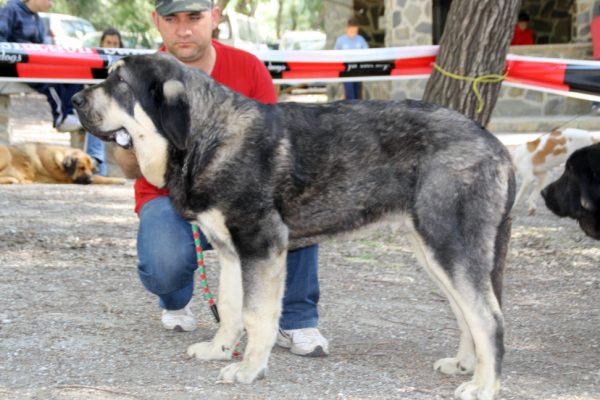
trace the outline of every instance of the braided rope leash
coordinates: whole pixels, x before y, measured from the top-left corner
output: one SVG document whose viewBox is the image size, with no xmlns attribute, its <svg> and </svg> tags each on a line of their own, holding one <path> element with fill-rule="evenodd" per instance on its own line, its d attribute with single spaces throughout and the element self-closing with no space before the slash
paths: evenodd
<svg viewBox="0 0 600 400">
<path fill-rule="evenodd" d="M 482 112 L 484 104 L 483 98 L 480 92 L 478 85 L 482 83 L 496 83 L 501 82 L 507 77 L 508 73 L 502 75 L 496 74 L 491 74 L 483 75 L 476 77 L 472 77 L 464 76 L 452 73 L 443 69 L 442 67 L 435 63 L 431 63 L 433 67 L 444 76 L 454 79 L 459 80 L 472 82 L 472 89 L 478 101 L 478 106 L 476 110 L 477 114 L 478 113 Z"/>
<path fill-rule="evenodd" d="M 197 273 L 198 277 L 197 282 L 197 293 L 202 293 L 203 298 L 207 302 L 214 317 L 217 323 L 220 323 L 220 318 L 215 300 L 213 295 L 209 288 L 204 266 L 203 250 L 200 239 L 200 232 L 198 226 L 192 225 L 193 236 L 194 240 L 197 263 Z M 240 343 L 237 343 L 232 354 L 235 358 L 241 355 L 241 347 Z"/>
</svg>

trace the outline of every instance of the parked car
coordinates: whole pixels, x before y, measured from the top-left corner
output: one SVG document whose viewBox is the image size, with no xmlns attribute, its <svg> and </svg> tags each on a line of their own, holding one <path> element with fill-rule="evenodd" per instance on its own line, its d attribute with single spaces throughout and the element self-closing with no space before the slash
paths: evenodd
<svg viewBox="0 0 600 400">
<path fill-rule="evenodd" d="M 39 13 L 41 19 L 46 26 L 47 36 L 45 40 L 46 43 L 58 45 L 66 47 L 74 47 L 76 48 L 83 47 L 83 39 L 85 35 L 96 31 L 95 27 L 88 21 L 82 18 L 69 15 L 54 13 Z"/>
<path fill-rule="evenodd" d="M 326 34 L 319 31 L 286 31 L 282 36 L 279 45 L 279 50 L 305 50 L 307 51 L 320 50 L 324 49 L 326 42 Z"/>
<path fill-rule="evenodd" d="M 259 33 L 257 20 L 253 17 L 247 16 L 227 9 L 222 16 L 221 21 L 218 26 L 218 40 L 231 46 L 249 51 L 264 50 L 268 49 L 266 42 L 261 37 Z"/>
</svg>

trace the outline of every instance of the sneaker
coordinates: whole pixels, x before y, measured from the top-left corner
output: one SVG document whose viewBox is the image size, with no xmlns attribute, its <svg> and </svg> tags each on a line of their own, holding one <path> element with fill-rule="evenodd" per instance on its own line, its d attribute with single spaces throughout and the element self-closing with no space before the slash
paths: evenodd
<svg viewBox="0 0 600 400">
<path fill-rule="evenodd" d="M 61 123 L 56 126 L 57 131 L 62 132 L 71 132 L 76 131 L 82 129 L 82 126 L 77 116 L 73 114 L 68 114 L 63 120 Z"/>
<path fill-rule="evenodd" d="M 179 332 L 187 331 L 185 332 L 194 331 L 197 327 L 197 320 L 193 315 L 188 304 L 183 309 L 177 310 L 163 310 L 162 312 L 161 321 L 164 327 L 169 330 L 173 330 Z"/>
<path fill-rule="evenodd" d="M 310 357 L 323 357 L 329 355 L 328 346 L 328 340 L 323 337 L 317 328 L 306 328 L 300 329 L 287 330 L 279 329 L 276 340 L 276 344 L 281 347 L 290 349 L 293 354 Z"/>
</svg>

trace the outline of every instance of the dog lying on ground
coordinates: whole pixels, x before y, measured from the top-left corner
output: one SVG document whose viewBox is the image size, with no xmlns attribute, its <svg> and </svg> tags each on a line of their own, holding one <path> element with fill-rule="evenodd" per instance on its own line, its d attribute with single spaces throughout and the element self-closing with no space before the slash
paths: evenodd
<svg viewBox="0 0 600 400">
<path fill-rule="evenodd" d="M 25 143 L 10 146 L 0 145 L 0 184 L 51 183 L 103 184 L 124 184 L 126 180 L 119 178 L 113 178 L 94 175 L 95 165 L 91 157 L 80 149 L 57 146 L 52 146 L 36 143 Z"/>
<path fill-rule="evenodd" d="M 589 237 L 600 240 L 600 144 L 595 144 L 578 150 L 571 155 L 567 161 L 564 173 L 560 178 L 543 189 L 542 195 L 548 208 L 559 217 L 569 217 L 577 220 L 581 228 Z"/>
<path fill-rule="evenodd" d="M 522 182 L 515 201 L 515 206 L 527 192 L 529 194 L 527 201 L 529 216 L 536 213 L 536 201 L 541 190 L 547 183 L 547 173 L 567 160 L 568 156 L 578 149 L 592 144 L 597 141 L 589 131 L 571 128 L 561 130 L 555 130 L 549 133 L 545 134 L 534 140 L 517 146 L 512 153 L 514 165 L 517 173 L 521 178 Z M 530 192 L 532 185 L 534 189 Z"/>
<path fill-rule="evenodd" d="M 417 101 L 344 101 L 320 105 L 289 103 L 265 105 L 236 94 L 198 70 L 192 70 L 167 54 L 133 56 L 117 62 L 105 82 L 86 89 L 72 98 L 83 126 L 98 137 L 109 141 L 129 136 L 143 175 L 154 185 L 168 188 L 173 205 L 188 221 L 199 225 L 217 251 L 220 263 L 219 310 L 222 322 L 212 341 L 190 345 L 188 354 L 204 360 L 231 359 L 233 348 L 245 329 L 249 339 L 242 361 L 223 367 L 218 378 L 223 381 L 249 383 L 265 374 L 270 351 L 275 342 L 284 289 L 286 250 L 378 222 L 396 222 L 410 234 L 417 257 L 448 297 L 462 332 L 457 356 L 438 360 L 433 367 L 446 374 L 475 374 L 472 381 L 463 383 L 454 394 L 461 399 L 493 399 L 498 389 L 503 355 L 503 320 L 500 304 L 502 277 L 511 229 L 510 213 L 514 198 L 514 175 L 508 151 L 494 136 L 455 111 Z"/>
</svg>

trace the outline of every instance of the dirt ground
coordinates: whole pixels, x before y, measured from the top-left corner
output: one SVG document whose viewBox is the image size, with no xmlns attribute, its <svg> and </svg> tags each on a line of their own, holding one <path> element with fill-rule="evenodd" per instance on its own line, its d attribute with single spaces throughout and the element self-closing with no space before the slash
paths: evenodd
<svg viewBox="0 0 600 400">
<path fill-rule="evenodd" d="M 137 220 L 132 211 L 132 186 L 37 185 L 0 187 L 0 399 L 448 399 L 465 377 L 447 377 L 433 371 L 434 360 L 455 354 L 459 333 L 447 303 L 413 258 L 406 240 L 385 230 L 321 245 L 321 330 L 331 342 L 331 356 L 321 359 L 304 359 L 277 347 L 273 350 L 268 378 L 250 386 L 215 384 L 218 371 L 226 362 L 203 362 L 186 358 L 185 348 L 193 342 L 210 339 L 216 328 L 206 305 L 197 300 L 193 308 L 202 321 L 198 331 L 180 334 L 162 329 L 156 300 L 143 289 L 137 277 L 135 238 Z M 505 280 L 506 355 L 500 399 L 600 399 L 600 244 L 585 237 L 573 221 L 556 219 L 540 203 L 538 216 L 526 216 L 523 205 L 515 210 L 513 236 Z M 207 264 L 211 286 L 217 286 L 215 257 L 209 253 Z"/>
</svg>

